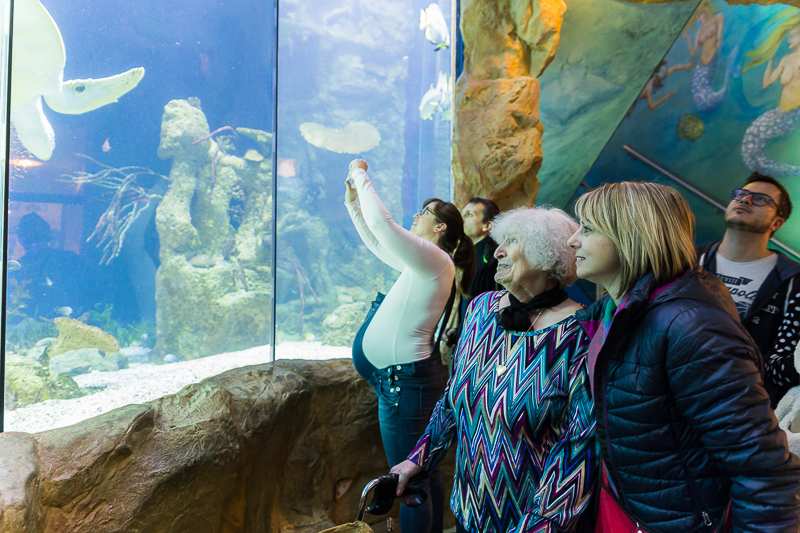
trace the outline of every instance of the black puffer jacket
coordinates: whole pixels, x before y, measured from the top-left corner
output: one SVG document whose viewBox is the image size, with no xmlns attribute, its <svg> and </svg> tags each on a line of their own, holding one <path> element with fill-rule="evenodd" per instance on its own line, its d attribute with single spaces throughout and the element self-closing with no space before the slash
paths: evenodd
<svg viewBox="0 0 800 533">
<path fill-rule="evenodd" d="M 680 278 L 658 291 L 652 274 L 639 281 L 631 291 L 630 299 L 614 318 L 595 367 L 594 384 L 598 437 L 603 457 L 629 511 L 655 531 L 680 533 L 716 531 L 730 497 L 732 501 L 735 532 L 797 532 L 800 527 L 800 460 L 788 452 L 786 437 L 779 427 L 761 380 L 760 356 L 749 334 L 739 323 L 737 311 L 724 284 L 700 267 L 695 267 Z M 577 315 L 592 336 L 605 308 L 608 296 Z"/>
</svg>

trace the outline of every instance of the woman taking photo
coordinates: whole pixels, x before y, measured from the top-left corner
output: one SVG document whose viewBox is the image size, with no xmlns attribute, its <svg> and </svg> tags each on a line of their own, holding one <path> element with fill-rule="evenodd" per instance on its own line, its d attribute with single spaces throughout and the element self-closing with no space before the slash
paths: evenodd
<svg viewBox="0 0 800 533">
<path fill-rule="evenodd" d="M 779 428 L 762 383 L 760 353 L 738 319 L 737 309 L 722 282 L 695 264 L 694 218 L 687 203 L 675 189 L 654 183 L 625 182 L 605 185 L 579 198 L 574 208 L 582 226 L 568 241 L 577 254 L 577 275 L 604 288 L 609 294 L 576 316 L 592 339 L 588 357 L 602 463 L 602 475 L 597 532 L 633 531 L 673 533 L 730 531 L 745 531 L 797 533 L 800 522 L 800 461 L 788 452 L 786 438 Z"/>
<path fill-rule="evenodd" d="M 585 358 L 589 340 L 573 315 L 581 306 L 568 299 L 564 287 L 575 281 L 575 254 L 565 243 L 578 224 L 560 209 L 518 209 L 496 217 L 490 236 L 500 244 L 495 253 L 498 263 L 495 280 L 507 290 L 481 294 L 470 303 L 453 360 L 452 374 L 443 398 L 436 406 L 427 429 L 408 459 L 391 470 L 399 475 L 398 496 L 402 493 L 409 479 L 436 466 L 452 444 L 456 444 L 455 479 L 451 502 L 459 532 L 490 533 L 575 531 L 580 513 L 586 508 L 597 475 L 591 400 Z"/>
<path fill-rule="evenodd" d="M 410 453 L 425 428 L 433 408 L 440 396 L 447 376 L 441 361 L 436 340 L 437 326 L 447 306 L 452 306 L 456 292 L 455 277 L 457 269 L 461 271 L 460 286 L 466 291 L 474 271 L 474 252 L 471 241 L 463 232 L 463 222 L 459 210 L 452 204 L 436 199 L 428 200 L 415 216 L 411 231 L 406 230 L 394 222 L 373 188 L 366 173 L 367 164 L 360 160 L 353 160 L 346 184 L 346 207 L 363 242 L 382 262 L 402 273 L 384 298 L 377 299 L 356 337 L 353 348 L 354 367 L 375 389 L 379 402 L 379 420 L 383 445 L 390 465 L 400 462 Z M 429 481 L 419 481 L 418 486 L 430 494 L 425 504 L 415 509 L 402 505 L 400 511 L 401 533 L 436 533 L 442 531 L 444 488 L 441 472 L 432 471 Z"/>
</svg>

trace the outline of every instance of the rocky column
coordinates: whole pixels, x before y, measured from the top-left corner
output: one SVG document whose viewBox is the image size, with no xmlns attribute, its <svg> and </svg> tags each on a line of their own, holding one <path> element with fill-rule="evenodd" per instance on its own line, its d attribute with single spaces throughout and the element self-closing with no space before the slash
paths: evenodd
<svg viewBox="0 0 800 533">
<path fill-rule="evenodd" d="M 522 205 L 533 205 L 539 184 L 536 176 L 542 162 L 541 139 L 543 129 L 538 117 L 539 84 L 536 78 L 553 59 L 566 6 L 563 0 L 464 0 L 461 4 L 461 30 L 464 48 L 464 69 L 456 84 L 455 105 L 456 113 L 453 146 L 453 170 L 456 184 L 455 199 L 462 206 L 471 195 L 494 199 L 502 209 Z"/>
</svg>

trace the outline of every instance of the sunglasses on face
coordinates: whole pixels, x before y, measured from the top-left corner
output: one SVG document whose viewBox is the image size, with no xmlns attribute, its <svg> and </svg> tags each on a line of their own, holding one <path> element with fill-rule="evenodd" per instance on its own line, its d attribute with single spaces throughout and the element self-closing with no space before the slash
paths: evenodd
<svg viewBox="0 0 800 533">
<path fill-rule="evenodd" d="M 736 189 L 732 191 L 732 199 L 742 202 L 745 198 L 749 196 L 753 205 L 758 206 L 765 206 L 771 203 L 775 206 L 776 210 L 780 211 L 779 207 L 772 197 L 766 194 L 743 189 Z"/>
</svg>

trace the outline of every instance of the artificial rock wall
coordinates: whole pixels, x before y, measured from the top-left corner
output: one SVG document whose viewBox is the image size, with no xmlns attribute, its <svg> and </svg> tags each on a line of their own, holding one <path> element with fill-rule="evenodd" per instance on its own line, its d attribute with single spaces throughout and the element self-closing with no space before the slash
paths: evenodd
<svg viewBox="0 0 800 533">
<path fill-rule="evenodd" d="M 131 405 L 69 427 L 35 434 L 0 433 L 0 530 L 4 533 L 157 533 L 176 532 L 209 533 L 316 532 L 353 519 L 362 488 L 371 479 L 388 472 L 377 423 L 377 399 L 367 384 L 355 374 L 351 361 L 337 360 L 324 362 L 286 361 L 237 369 L 184 388 L 180 393 L 141 405 Z"/>
<path fill-rule="evenodd" d="M 455 122 L 453 145 L 453 171 L 455 182 L 455 202 L 462 206 L 471 195 L 494 199 L 502 209 L 514 206 L 534 204 L 539 183 L 536 176 L 542 161 L 541 141 L 543 129 L 538 114 L 539 88 L 538 77 L 554 57 L 566 6 L 563 0 L 462 0 L 461 5 L 461 28 L 464 50 L 464 68 L 456 83 L 455 96 Z"/>
</svg>

